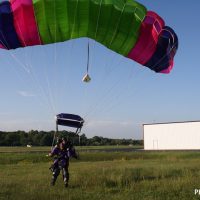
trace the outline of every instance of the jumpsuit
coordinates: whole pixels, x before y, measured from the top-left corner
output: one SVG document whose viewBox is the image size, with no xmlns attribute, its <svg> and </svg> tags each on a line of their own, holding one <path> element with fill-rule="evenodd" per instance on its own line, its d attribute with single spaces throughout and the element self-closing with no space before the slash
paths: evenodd
<svg viewBox="0 0 200 200">
<path fill-rule="evenodd" d="M 69 160 L 68 151 L 65 149 L 60 149 L 59 147 L 55 146 L 51 153 L 52 156 L 54 156 L 54 161 L 51 167 L 50 168 L 52 172 L 52 176 L 51 185 L 55 185 L 56 180 L 60 173 L 60 171 L 62 171 L 62 175 L 64 183 L 67 188 L 68 184 L 69 178 L 69 173 L 68 169 L 69 165 Z"/>
</svg>

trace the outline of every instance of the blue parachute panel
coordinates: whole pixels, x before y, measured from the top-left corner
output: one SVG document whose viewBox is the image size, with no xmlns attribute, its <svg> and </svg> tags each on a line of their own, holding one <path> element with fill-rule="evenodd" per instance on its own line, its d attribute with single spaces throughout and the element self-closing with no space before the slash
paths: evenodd
<svg viewBox="0 0 200 200">
<path fill-rule="evenodd" d="M 167 26 L 164 26 L 160 36 L 159 37 L 158 43 L 155 52 L 151 58 L 145 65 L 146 66 L 153 70 L 157 72 L 160 72 L 166 69 L 170 66 L 173 65 L 173 59 L 175 55 L 178 48 L 178 38 L 176 34 L 173 29 Z"/>
<path fill-rule="evenodd" d="M 0 43 L 4 48 L 9 49 L 14 49 L 20 47 L 21 47 L 21 45 L 18 38 L 17 33 L 16 33 L 13 21 L 13 16 L 10 3 L 9 1 L 5 1 L 0 3 Z"/>
</svg>

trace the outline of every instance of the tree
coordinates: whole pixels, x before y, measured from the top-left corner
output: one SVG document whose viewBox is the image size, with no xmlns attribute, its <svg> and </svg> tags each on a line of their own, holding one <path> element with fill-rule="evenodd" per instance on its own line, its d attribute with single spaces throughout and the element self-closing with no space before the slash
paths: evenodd
<svg viewBox="0 0 200 200">
<path fill-rule="evenodd" d="M 20 135 L 15 133 L 16 132 L 10 132 L 12 133 L 8 133 L 5 138 L 5 142 L 7 145 L 8 146 L 19 146 L 21 144 L 20 141 Z"/>
<path fill-rule="evenodd" d="M 52 142 L 52 138 L 50 134 L 47 133 L 43 135 L 40 141 L 40 145 L 43 146 L 51 146 Z"/>
</svg>

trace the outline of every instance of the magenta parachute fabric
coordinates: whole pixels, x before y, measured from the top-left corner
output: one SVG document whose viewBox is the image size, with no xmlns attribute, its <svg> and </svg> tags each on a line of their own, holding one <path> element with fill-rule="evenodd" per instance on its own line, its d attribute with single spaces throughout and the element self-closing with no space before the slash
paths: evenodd
<svg viewBox="0 0 200 200">
<path fill-rule="evenodd" d="M 5 49 L 7 49 L 1 44 L 0 43 L 0 48 Z"/>
<path fill-rule="evenodd" d="M 0 46 L 1 49 L 6 49 L 1 43 Z"/>
<path fill-rule="evenodd" d="M 172 70 L 174 65 L 174 61 L 172 60 L 170 60 L 170 64 L 167 69 L 165 69 L 161 71 L 160 72 L 160 73 L 169 74 L 171 70 Z"/>
<path fill-rule="evenodd" d="M 172 70 L 174 62 L 174 57 L 178 48 L 178 38 L 175 32 L 170 27 L 166 26 L 164 21 L 159 15 L 152 11 L 147 11 L 146 7 L 133 0 L 125 1 L 121 0 L 113 1 L 115 0 L 102 1 L 98 3 L 94 0 L 10 0 L 0 1 L 0 48 L 5 49 L 14 49 L 22 47 L 61 42 L 74 38 L 83 37 L 89 37 L 103 44 L 108 48 L 145 66 L 158 73 L 168 73 Z M 105 41 L 105 34 L 107 30 L 107 36 Z"/>
<path fill-rule="evenodd" d="M 148 62 L 144 64 L 146 66 L 152 70 L 156 72 L 163 73 L 169 73 L 173 67 L 173 60 L 175 55 L 178 48 L 178 38 L 176 34 L 173 29 L 168 26 L 164 26 L 159 36 L 158 42 L 156 48 L 156 50 Z"/>
<path fill-rule="evenodd" d="M 151 58 L 154 53 L 156 49 L 157 42 L 158 42 L 159 35 L 162 30 L 163 26 L 165 25 L 164 21 L 159 15 L 154 12 L 150 11 L 148 11 L 146 16 L 143 22 L 142 23 L 140 30 L 140 34 L 138 40 L 136 44 L 129 53 L 127 57 L 143 65 Z"/>
<path fill-rule="evenodd" d="M 41 44 L 41 40 L 39 35 L 35 18 L 32 0 L 11 0 L 11 7 L 13 12 L 14 22 L 14 26 L 22 46 L 30 46 L 37 45 Z"/>
</svg>

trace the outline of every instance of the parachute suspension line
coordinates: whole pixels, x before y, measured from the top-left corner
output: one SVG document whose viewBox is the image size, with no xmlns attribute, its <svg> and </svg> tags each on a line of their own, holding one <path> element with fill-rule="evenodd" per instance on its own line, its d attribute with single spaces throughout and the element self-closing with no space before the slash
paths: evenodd
<svg viewBox="0 0 200 200">
<path fill-rule="evenodd" d="M 121 93 L 120 93 L 116 95 L 115 95 L 114 99 L 115 99 L 119 100 L 114 104 L 113 103 L 109 105 L 109 107 L 105 109 L 105 108 L 100 111 L 101 113 L 105 112 L 103 113 L 108 113 L 114 108 L 119 105 L 122 100 L 122 98 L 120 101 L 119 97 L 121 96 Z M 134 93 L 134 97 L 136 95 L 137 89 L 136 87 L 134 91 L 132 87 L 131 86 L 131 90 L 132 92 L 128 94 L 127 98 L 132 96 Z M 91 110 L 94 112 L 92 113 L 93 112 L 88 113 L 85 117 L 85 118 L 88 117 L 88 116 L 90 113 L 90 118 L 92 114 L 93 115 L 95 113 L 94 111 L 96 110 Z M 124 92 L 128 90 L 129 91 L 130 91 L 130 87 L 131 85 L 130 83 L 128 89 L 126 88 L 123 90 L 122 91 Z M 139 79 L 139 75 L 144 75 L 144 73 L 142 70 L 141 73 L 138 73 L 137 76 Z M 157 62 L 160 62 L 160 60 L 164 59 L 162 58 Z M 163 56 L 165 56 L 169 53 L 167 53 Z M 153 45 L 148 45 L 151 46 Z M 89 120 L 88 118 L 87 120 Z"/>
<path fill-rule="evenodd" d="M 105 109 L 101 109 L 100 112 L 105 114 L 110 112 L 111 110 L 115 108 L 124 100 L 124 95 L 126 91 L 128 94 L 129 95 L 125 97 L 127 98 L 131 97 L 131 96 L 132 93 L 137 94 L 135 93 L 138 88 L 137 87 L 133 88 L 133 84 L 131 84 L 131 80 L 133 80 L 134 73 L 130 74 L 129 78 L 126 79 L 126 83 L 124 85 L 124 89 L 121 89 L 119 92 L 112 96 L 113 99 L 115 99 L 115 102 L 109 101 L 106 107 L 103 108 Z M 131 94 L 129 92 L 131 89 Z M 135 78 L 134 80 L 136 80 Z"/>
<path fill-rule="evenodd" d="M 73 34 L 74 30 L 74 29 L 76 18 L 78 3 L 79 0 L 76 0 L 76 4 L 74 13 L 73 20 L 72 28 L 70 30 L 71 32 L 69 34 L 69 39 L 67 43 L 69 42 L 70 43 L 68 48 L 66 48 L 70 50 L 67 53 L 66 58 L 69 58 L 68 61 L 68 62 L 73 59 L 70 59 L 72 58 L 72 54 L 74 46 L 75 40 L 72 39 Z M 69 78 L 69 76 L 65 76 L 64 83 L 61 85 L 63 86 L 61 90 L 60 91 L 66 90 L 66 88 L 70 88 L 69 89 L 71 88 L 71 84 Z M 67 61 L 66 62 L 67 64 Z"/>
<path fill-rule="evenodd" d="M 40 90 L 45 98 L 52 113 L 54 115 L 56 114 L 54 106 L 52 103 L 52 100 L 50 95 L 49 88 L 48 89 L 46 94 L 46 92 L 42 86 L 41 85 L 36 75 L 34 78 L 38 84 Z M 41 46 L 42 51 L 44 55 L 45 58 L 46 56 L 46 55 L 44 47 L 43 48 L 41 37 L 40 37 L 38 24 L 36 22 L 37 33 L 37 37 L 38 35 L 39 42 Z M 35 11 L 34 13 L 33 11 L 34 17 L 36 19 Z"/>
<path fill-rule="evenodd" d="M 133 77 L 135 77 L 135 75 L 134 73 L 130 73 L 129 77 L 126 80 L 126 84 L 124 84 L 124 89 L 122 89 L 117 93 L 114 92 L 111 98 L 105 98 L 100 102 L 96 103 L 96 108 L 95 108 L 86 114 L 85 118 L 87 117 L 86 121 L 90 121 L 90 118 L 99 110 L 100 113 L 107 113 L 118 105 L 122 102 L 124 98 L 122 97 L 125 96 L 121 94 L 125 94 L 124 93 L 131 90 L 131 95 L 129 92 L 128 97 L 131 97 L 133 92 L 132 84 L 129 84 Z M 119 80 L 114 84 L 113 84 L 112 89 L 111 87 L 109 92 L 108 90 L 104 97 L 112 92 L 113 89 L 118 87 L 118 86 L 121 82 L 121 80 Z M 138 89 L 135 87 L 134 93 L 134 95 L 136 91 Z M 142 77 L 140 76 L 139 75 L 138 77 L 139 73 L 137 74 L 137 78 Z M 118 101 L 114 102 L 111 100 L 114 99 Z M 144 73 L 142 69 L 143 75 Z M 128 84 L 128 88 L 127 86 Z M 121 96 L 121 100 L 120 98 Z M 98 105 L 98 109 L 97 107 Z M 104 106 L 105 105 L 107 106 Z M 102 108 L 104 109 L 101 109 Z"/>
<path fill-rule="evenodd" d="M 17 57 L 18 56 L 16 56 L 10 51 L 8 51 L 11 57 L 13 57 L 18 64 L 28 73 L 30 73 L 30 71 L 27 67 L 27 66 L 22 63 Z M 10 48 L 5 38 L 3 33 L 2 32 L 1 30 L 0 33 L 5 41 L 5 44 L 1 39 L 0 41 L 3 45 L 8 47 L 9 48 Z"/>
<path fill-rule="evenodd" d="M 118 97 L 122 96 L 121 91 L 125 92 L 126 90 L 127 92 L 127 88 L 124 88 L 124 90 L 120 90 L 117 94 L 115 93 L 116 89 L 113 93 L 112 90 L 113 91 L 114 88 L 118 88 L 119 84 L 121 84 L 122 80 L 123 79 L 117 80 L 117 82 L 113 84 L 111 88 L 110 87 L 108 91 L 107 89 L 107 94 L 106 92 L 104 97 L 102 94 L 103 97 L 100 102 L 99 100 L 90 112 L 87 113 L 85 117 L 87 122 L 91 120 L 95 113 L 98 111 L 98 115 L 100 111 L 100 113 L 105 113 L 108 109 L 109 111 L 111 106 L 111 110 L 112 108 L 113 103 L 112 99 L 118 100 Z M 127 85 L 126 83 L 127 86 L 128 82 L 130 82 L 131 77 L 128 77 L 130 78 L 125 81 L 127 81 Z M 110 95 L 112 91 L 112 94 L 112 95 L 109 96 L 109 93 Z M 132 84 L 129 84 L 130 88 Z M 110 97 L 111 98 L 106 98 L 108 97 Z M 117 104 L 116 102 L 115 104 Z M 107 106 L 104 106 L 105 105 Z M 87 123 L 86 124 L 87 126 Z"/>
<path fill-rule="evenodd" d="M 120 23 L 124 10 L 126 6 L 126 2 L 127 3 L 126 1 L 123 7 L 121 12 L 120 17 L 117 24 L 116 29 L 113 35 L 112 39 L 110 43 L 110 46 L 108 47 L 110 47 L 114 39 L 115 38 L 118 31 L 118 30 Z M 110 65 L 111 66 L 113 65 L 113 61 L 116 59 L 114 59 L 116 56 L 116 54 L 114 54 L 111 60 Z M 134 12 L 134 13 L 138 14 L 136 12 L 137 9 L 140 13 L 141 11 L 136 5 Z M 107 71 L 107 73 L 111 73 L 113 71 L 113 67 L 109 67 L 111 68 Z M 120 60 L 114 65 L 118 65 L 121 61 L 121 58 Z M 140 19 L 141 18 L 137 15 L 139 19 L 142 21 L 145 19 L 143 18 L 144 19 Z M 108 63 L 105 67 L 107 69 L 108 67 Z M 106 76 L 105 77 L 106 79 Z"/>
<path fill-rule="evenodd" d="M 104 103 L 107 106 L 108 103 L 113 102 L 107 100 L 109 96 L 116 87 L 118 87 L 118 85 L 124 80 L 119 78 L 120 79 L 118 79 L 113 83 L 111 87 L 110 87 L 106 90 L 103 91 L 99 96 L 98 101 L 96 101 L 96 103 L 92 106 L 90 106 L 89 110 L 84 117 L 85 118 L 86 118 L 90 115 L 94 114 L 99 109 L 103 110 L 100 108 L 103 107 Z M 115 70 L 120 67 L 120 63 L 122 62 L 123 56 L 117 63 L 118 64 L 115 64 L 118 66 L 111 71 Z M 103 79 L 106 80 L 106 77 Z M 115 54 L 113 57 L 116 56 Z"/>
<path fill-rule="evenodd" d="M 82 81 L 87 83 L 88 82 L 92 79 L 90 78 L 89 74 L 90 58 L 90 46 L 91 44 L 89 38 L 87 38 L 87 60 L 86 69 L 86 73 L 82 80 Z M 87 95 L 88 91 L 88 87 L 85 86 L 85 88 L 83 85 L 83 89 L 82 102 L 85 102 L 86 100 Z M 86 112 L 84 104 L 83 103 L 81 107 L 82 113 L 85 113 Z"/>
<path fill-rule="evenodd" d="M 55 110 L 57 106 L 56 105 L 58 96 L 59 96 L 61 95 L 57 95 L 58 87 L 57 80 L 58 74 L 57 74 L 59 70 L 56 70 L 58 66 L 56 65 L 58 64 L 57 61 L 57 25 L 56 10 L 56 0 L 54 0 L 54 12 L 55 28 L 54 26 L 55 32 L 54 47 L 54 66 L 55 64 L 54 69 L 55 71 L 54 76 L 55 82 L 54 80 L 54 85 L 56 89 L 52 91 L 56 91 L 54 92 L 53 93 L 53 97 L 55 101 L 54 104 L 55 102 Z"/>
<path fill-rule="evenodd" d="M 34 84 L 35 83 L 35 79 L 38 84 L 40 89 L 41 87 L 41 86 L 37 78 L 37 81 L 35 77 L 34 74 L 31 73 L 31 69 L 30 71 L 31 68 L 32 70 L 33 71 L 33 68 L 30 62 L 29 66 L 30 64 L 30 70 L 28 69 L 26 65 L 19 60 L 17 56 L 15 56 L 12 52 L 8 51 L 11 56 L 12 57 L 13 57 L 16 62 L 21 66 L 22 66 L 22 67 L 30 76 L 33 80 Z M 27 46 L 24 39 L 22 38 L 24 42 L 25 46 Z M 5 41 L 6 41 L 3 34 L 2 33 L 1 31 L 1 33 Z M 21 33 L 21 29 L 19 25 L 18 26 L 18 27 Z M 8 43 L 7 46 L 9 47 Z M 41 88 L 40 90 L 42 91 Z M 48 100 L 47 101 L 48 103 Z"/>
<path fill-rule="evenodd" d="M 89 40 L 88 38 L 88 43 L 87 48 L 88 46 L 87 51 L 87 75 L 89 71 L 89 59 L 90 49 L 89 44 Z"/>
<path fill-rule="evenodd" d="M 51 109 L 51 111 L 53 114 L 54 116 L 56 113 L 54 102 L 51 91 L 52 91 L 50 87 L 49 76 L 48 78 L 46 67 L 47 69 L 47 64 L 45 61 L 45 64 L 43 68 L 43 71 L 45 79 L 44 78 L 45 82 L 46 80 L 47 90 L 44 90 L 44 89 L 41 85 L 38 79 L 37 80 L 40 86 L 41 90 L 44 94 Z M 43 57 L 46 58 L 46 54 L 45 50 L 43 46 L 41 46 L 42 50 L 43 55 L 44 53 Z"/>
<path fill-rule="evenodd" d="M 118 95 L 119 96 L 114 99 L 119 99 L 119 101 L 114 104 L 111 105 L 107 111 L 105 110 L 104 112 L 110 112 L 110 110 L 111 110 L 115 107 L 119 105 L 122 100 L 121 98 L 121 101 L 118 97 L 120 96 Z M 157 63 L 154 63 L 156 64 L 152 67 L 155 68 L 156 65 L 167 55 L 172 51 L 174 46 L 176 46 L 177 43 L 173 44 L 175 45 L 170 49 L 170 52 L 166 53 L 160 60 L 159 59 Z M 134 94 L 135 96 L 136 92 L 136 90 L 139 88 L 135 88 L 135 90 L 131 89 L 132 92 L 130 93 L 129 94 L 127 97 L 128 98 L 132 96 Z M 144 72 L 143 69 L 140 74 L 140 75 L 142 74 L 143 76 Z M 152 46 L 152 44 L 150 44 L 149 43 L 148 48 Z M 139 78 L 139 73 L 137 74 L 138 76 L 137 78 Z M 130 91 L 130 85 L 131 85 L 130 83 L 128 91 L 129 89 Z M 172 38 L 174 41 L 173 35 Z M 170 43 L 170 38 L 169 41 Z"/>
<path fill-rule="evenodd" d="M 52 93 L 51 84 L 50 86 L 49 76 L 48 78 L 46 67 L 44 67 L 43 70 L 44 73 L 47 86 L 47 92 L 49 97 L 49 101 L 52 107 L 54 115 L 56 114 L 56 112 L 54 100 Z"/>
<path fill-rule="evenodd" d="M 97 36 L 97 33 L 99 25 L 100 13 L 101 15 L 102 2 L 104 0 L 101 0 L 98 14 L 97 22 L 95 34 L 95 40 Z"/>
<path fill-rule="evenodd" d="M 122 79 L 118 78 L 120 79 L 118 79 L 113 83 L 111 87 L 110 87 L 106 90 L 103 91 L 99 96 L 98 101 L 96 101 L 96 102 L 92 107 L 91 105 L 88 111 L 84 117 L 85 118 L 86 118 L 93 113 L 93 114 L 105 104 L 106 105 L 108 104 L 106 103 L 108 98 L 106 98 L 110 96 L 108 95 L 111 94 L 114 88 L 115 88 L 124 80 Z M 118 63 L 119 63 L 123 60 L 121 58 Z M 120 65 L 118 65 L 116 66 L 120 67 Z M 115 70 L 118 68 L 114 68 Z M 107 78 L 103 79 L 106 80 L 106 79 Z M 109 102 L 111 102 L 110 100 Z"/>
<path fill-rule="evenodd" d="M 21 62 L 18 58 L 19 57 L 17 57 L 10 51 L 8 51 L 11 57 L 15 60 L 17 64 L 19 64 L 26 73 L 30 74 L 30 71 L 25 64 Z M 9 47 L 9 46 L 6 40 L 5 39 L 4 34 L 3 36 L 2 32 L 0 32 L 2 36 L 6 43 L 6 46 L 5 44 L 1 39 L 0 42 L 5 46 Z M 18 74 L 16 70 L 16 72 L 22 82 L 25 80 L 20 76 L 19 72 Z"/>
<path fill-rule="evenodd" d="M 0 29 L 0 34 L 2 35 L 3 39 L 6 43 L 6 45 L 2 40 L 1 42 L 3 45 L 8 47 L 9 48 L 10 48 L 9 45 L 6 40 L 4 36 L 4 35 Z"/>
<path fill-rule="evenodd" d="M 74 13 L 73 23 L 71 32 L 70 37 L 70 39 L 73 39 L 73 35 L 76 22 L 77 9 L 78 7 L 79 0 L 76 0 L 76 5 Z M 74 40 L 72 40 L 71 51 L 69 52 L 72 52 L 72 49 L 74 45 Z"/>
<path fill-rule="evenodd" d="M 84 117 L 85 118 L 87 118 L 92 115 L 96 113 L 95 112 L 102 107 L 103 107 L 104 103 L 106 106 L 111 102 L 113 101 L 107 101 L 107 97 L 110 95 L 114 88 L 115 88 L 120 84 L 122 80 L 120 79 L 116 81 L 104 94 L 104 96 L 102 93 L 103 98 L 99 98 L 99 101 L 96 102 L 94 106 L 90 107 L 90 109 L 86 114 Z M 119 61 L 117 65 L 118 66 L 120 66 L 121 61 L 122 63 L 123 56 Z M 121 93 L 120 91 L 118 95 L 114 94 L 116 97 L 117 99 L 121 94 Z M 128 90 L 126 89 L 122 90 L 124 91 L 124 92 Z M 130 74 L 133 76 L 136 74 Z M 105 109 L 101 109 L 101 111 L 106 109 L 104 108 Z M 129 76 L 129 80 L 131 79 Z M 113 57 L 116 56 L 115 54 Z M 152 47 L 152 44 L 151 45 Z M 134 64 L 135 66 L 135 63 Z M 130 85 L 131 87 L 131 84 Z"/>
<path fill-rule="evenodd" d="M 102 7 L 102 1 L 104 0 L 101 0 L 99 9 L 98 14 L 96 25 L 95 35 L 94 38 L 95 38 L 94 43 L 94 48 L 93 46 L 94 50 L 95 50 L 95 48 L 97 41 L 96 43 L 97 34 L 99 26 L 99 21 Z M 95 51 L 93 51 L 93 56 L 95 61 L 95 57 L 94 53 Z"/>
<path fill-rule="evenodd" d="M 29 74 L 30 74 L 30 71 L 25 64 L 22 63 L 18 58 L 19 57 L 17 57 L 13 54 L 11 52 L 10 56 L 11 54 L 11 58 L 12 56 L 16 62 Z"/>
<path fill-rule="evenodd" d="M 114 32 L 113 33 L 110 43 L 108 48 L 110 48 L 117 34 L 121 20 L 122 16 L 124 12 L 124 10 L 126 6 L 127 2 L 125 1 L 124 5 L 121 11 L 120 16 L 117 23 L 116 22 L 116 27 Z M 109 67 L 110 69 L 111 70 L 107 70 L 109 65 L 112 66 L 113 64 L 114 59 L 115 61 L 114 57 L 115 59 L 116 55 L 115 53 L 112 57 L 113 58 L 109 60 L 112 60 L 109 62 L 107 61 L 105 65 L 105 67 L 106 71 L 107 69 L 106 74 L 111 73 L 113 67 Z M 108 76 L 105 76 L 105 80 L 106 78 Z M 120 62 L 119 60 L 118 62 Z"/>
<path fill-rule="evenodd" d="M 25 64 L 20 61 L 17 56 L 16 56 L 10 51 L 8 51 L 11 57 L 13 57 L 16 62 L 17 63 L 30 75 L 31 75 L 30 72 L 30 71 Z M 6 40 L 5 39 L 4 34 L 3 36 L 2 31 L 0 31 L 1 34 L 6 43 L 6 44 L 2 41 L 0 39 L 0 41 L 3 45 L 8 47 L 9 49 L 9 46 Z"/>
<path fill-rule="evenodd" d="M 91 79 L 89 75 L 89 64 L 90 56 L 89 58 L 90 54 L 90 45 L 89 40 L 88 38 L 87 52 L 87 65 L 86 74 L 83 78 L 82 81 L 87 83 L 87 81 L 88 83 Z"/>
<path fill-rule="evenodd" d="M 110 42 L 109 47 L 109 49 L 112 44 L 114 39 L 115 38 L 118 31 L 121 20 L 124 10 L 126 6 L 126 2 L 125 2 L 123 7 L 119 18 L 114 32 L 112 36 L 112 38 Z"/>
<path fill-rule="evenodd" d="M 122 99 L 120 100 L 114 104 L 113 103 L 107 111 L 109 111 L 108 112 L 116 106 L 122 101 Z M 166 53 L 155 65 L 159 63 L 167 54 L 168 56 L 168 53 Z M 142 70 L 141 73 L 138 73 L 137 76 L 140 77 L 138 76 L 142 74 L 143 76 L 144 72 Z M 114 99 L 119 99 L 119 96 L 122 94 L 118 94 Z M 148 44 L 148 48 L 152 46 L 154 44 Z M 133 92 L 130 92 L 132 93 L 128 95 L 128 97 L 132 97 L 131 96 Z M 134 90 L 134 95 L 136 91 L 135 91 L 137 88 Z M 173 47 L 169 50 L 172 51 Z M 129 91 L 130 89 L 130 87 L 131 83 L 129 86 Z M 127 91 L 127 89 L 126 89 L 122 91 Z M 100 111 L 104 111 L 105 110 L 106 111 L 105 109 Z M 173 44 L 176 45 L 176 44 L 177 43 Z M 170 40 L 169 41 L 170 43 Z"/>
<path fill-rule="evenodd" d="M 98 100 L 95 104 L 95 105 L 91 107 L 91 109 L 86 113 L 87 114 L 83 117 L 86 118 L 90 115 L 92 114 L 90 113 L 95 113 L 98 108 L 103 105 L 105 101 L 114 88 L 122 81 L 123 81 L 123 80 L 119 78 L 110 88 L 108 88 L 104 94 L 100 95 L 100 99 L 99 97 Z"/>
<path fill-rule="evenodd" d="M 101 0 L 99 9 L 98 14 L 96 25 L 95 33 L 94 40 L 94 44 L 93 49 L 95 50 L 96 45 L 97 41 L 96 43 L 97 34 L 99 26 L 99 22 L 101 11 L 102 5 L 102 1 L 104 0 Z M 89 38 L 88 41 L 88 60 L 87 69 L 87 73 L 88 75 L 89 61 Z M 94 53 L 96 52 L 94 50 L 93 52 L 93 59 L 95 57 Z"/>
<path fill-rule="evenodd" d="M 73 23 L 72 27 L 71 36 L 70 36 L 72 40 L 75 24 L 76 22 L 77 9 L 78 7 L 79 0 L 76 0 L 76 5 L 74 15 Z"/>
<path fill-rule="evenodd" d="M 52 90 L 53 91 L 51 87 L 50 80 L 49 82 L 49 77 L 47 71 L 47 62 L 45 62 L 45 66 L 43 68 L 43 72 L 44 74 L 47 87 L 47 92 L 48 100 L 51 106 L 53 113 L 53 115 L 56 115 L 56 111 L 55 100 Z M 47 56 L 46 52 L 43 46 L 43 44 L 42 47 L 42 48 L 45 59 Z M 40 39 L 40 43 L 42 44 L 41 40 L 39 33 L 39 31 L 38 32 L 38 36 Z M 38 25 L 37 28 L 39 30 Z M 34 14 L 35 16 L 35 13 Z"/>
<path fill-rule="evenodd" d="M 38 78 L 35 79 L 37 80 L 39 87 L 40 85 L 40 92 L 41 90 L 43 94 L 46 99 L 49 106 L 54 116 L 56 113 L 54 105 L 52 102 L 53 102 L 52 97 L 50 92 L 49 83 L 47 75 L 47 73 L 44 73 L 46 78 L 47 86 L 48 86 L 47 93 L 44 89 L 39 82 Z M 37 24 L 36 23 L 37 27 L 37 30 L 38 36 L 41 46 L 42 51 L 44 55 L 45 58 L 46 56 L 45 50 L 42 44 L 41 38 L 39 34 L 39 29 Z M 34 15 L 34 16 L 36 20 L 35 12 Z M 45 66 L 44 68 L 43 66 L 43 72 L 44 70 Z"/>
<path fill-rule="evenodd" d="M 46 70 L 45 71 L 46 81 L 48 86 L 47 93 L 47 95 L 45 92 L 43 88 L 42 89 L 45 95 L 52 110 L 54 115 L 56 114 L 55 106 L 54 105 L 54 101 L 52 97 L 50 86 L 49 81 Z M 40 37 L 38 24 L 36 23 L 37 29 L 38 36 L 41 46 L 44 56 L 47 57 L 46 55 L 47 55 L 44 46 L 43 48 L 41 37 Z M 37 23 L 36 15 L 35 17 L 35 12 L 33 12 L 35 20 Z"/>
<path fill-rule="evenodd" d="M 83 78 L 82 81 L 85 82 L 89 82 L 91 79 L 89 75 L 89 69 L 90 53 L 90 47 L 89 40 L 88 38 L 88 42 L 87 57 L 87 67 L 86 74 Z M 94 48 L 95 50 L 96 40 L 97 34 L 99 25 L 100 13 L 101 13 L 102 3 L 103 0 L 101 0 L 99 9 L 98 14 L 96 25 L 95 35 L 94 39 L 95 37 Z"/>
<path fill-rule="evenodd" d="M 33 73 L 32 77 L 30 71 L 26 68 L 24 67 L 26 67 L 14 54 L 10 53 L 11 57 L 13 57 L 16 62 L 21 66 L 23 67 L 23 70 L 24 68 L 26 72 L 30 75 L 33 80 L 34 83 L 35 81 L 38 85 L 41 92 L 42 91 L 45 95 L 45 93 L 41 86 L 40 85 L 40 84 L 37 78 L 36 79 Z M 53 114 L 55 114 L 55 112 L 52 112 L 51 108 L 52 109 L 51 105 L 50 108 L 50 109 Z M 49 102 L 48 98 L 47 98 L 47 102 Z M 48 97 L 46 95 L 44 97 Z M 44 104 L 46 104 L 45 102 Z M 41 101 L 42 103 L 42 100 Z"/>
<path fill-rule="evenodd" d="M 135 5 L 135 9 L 134 12 L 140 20 L 142 22 L 145 18 L 147 16 L 144 15 L 142 19 L 140 17 L 137 13 L 137 9 L 142 15 L 142 12 L 140 8 L 136 6 Z"/>
<path fill-rule="evenodd" d="M 31 67 L 30 68 L 30 75 L 32 75 L 33 82 L 37 84 L 35 84 L 39 90 L 39 91 L 43 91 L 41 89 L 41 85 L 36 77 L 34 73 L 33 67 L 31 61 L 31 60 L 28 55 L 28 53 L 26 53 L 27 61 L 27 66 Z M 17 26 L 19 31 L 20 31 L 24 45 L 25 45 L 26 48 L 27 46 L 27 45 L 22 33 L 21 28 L 19 25 L 18 20 L 17 22 Z M 38 99 L 42 106 L 42 98 L 40 99 L 39 97 Z M 44 104 L 45 106 L 45 102 L 43 102 Z M 42 93 L 44 96 L 43 92 Z"/>
<path fill-rule="evenodd" d="M 54 42 L 56 45 L 57 34 L 56 36 L 57 31 L 56 30 L 57 26 L 56 21 L 57 23 L 56 18 L 56 2 L 55 1 L 57 0 L 54 0 L 54 15 L 55 25 L 54 27 L 55 31 L 55 35 Z M 56 57 L 56 55 L 54 56 Z M 55 59 L 56 59 L 57 58 L 55 58 Z"/>
<path fill-rule="evenodd" d="M 58 134 L 58 125 L 56 121 L 56 131 L 54 133 L 51 147 L 51 150 L 53 150 L 54 145 L 56 138 Z"/>
<path fill-rule="evenodd" d="M 43 63 L 45 64 L 43 67 L 43 72 L 44 74 L 47 87 L 46 93 L 44 89 L 43 90 L 48 100 L 48 102 L 51 107 L 51 108 L 53 115 L 56 115 L 55 103 L 53 102 L 55 102 L 52 94 L 52 90 L 50 84 L 49 78 L 47 74 L 47 62 Z M 47 56 L 45 49 L 43 46 L 44 45 L 41 45 L 42 52 L 44 54 L 43 57 L 46 58 Z M 38 36 L 41 44 L 42 44 L 42 43 L 39 33 L 39 32 L 38 30 Z M 37 29 L 39 30 L 38 25 L 37 24 Z M 35 16 L 35 13 L 34 14 Z"/>
<path fill-rule="evenodd" d="M 118 105 L 121 104 L 119 103 L 123 100 L 122 97 L 120 101 L 119 97 L 122 96 L 123 96 L 121 92 L 118 93 L 118 95 L 117 93 L 113 99 L 117 99 L 118 101 L 114 104 L 112 101 L 109 101 L 107 105 L 106 103 L 106 107 L 109 107 L 107 108 L 101 109 L 102 114 L 104 112 L 108 113 L 106 112 L 108 112 Z M 134 92 L 134 95 L 137 89 L 136 87 L 135 90 L 133 90 L 132 85 L 133 84 L 127 84 L 129 85 L 128 88 L 124 88 L 124 90 L 120 90 L 123 92 L 130 91 L 130 88 L 132 92 L 130 92 L 132 93 L 127 96 L 130 97 L 131 97 Z M 129 80 L 128 78 L 129 81 L 134 75 L 134 80 L 136 80 L 135 78 L 137 77 L 138 78 L 142 76 L 139 76 L 144 74 L 144 72 L 145 71 L 141 70 L 140 73 L 134 74 L 136 73 L 130 74 Z M 152 46 L 152 44 L 148 44 L 148 48 Z M 134 66 L 136 65 L 134 62 Z M 93 115 L 95 112 L 94 110 Z M 110 103 L 112 102 L 112 104 Z"/>
<path fill-rule="evenodd" d="M 16 19 L 16 23 L 19 30 L 21 34 L 23 43 L 26 45 L 24 46 L 27 46 L 22 33 L 21 29 L 17 20 Z M 25 50 L 26 54 L 26 57 L 27 61 L 26 65 L 30 67 L 30 63 L 28 61 L 29 59 L 28 54 Z"/>
<path fill-rule="evenodd" d="M 96 111 L 97 110 L 105 104 L 107 105 L 106 103 L 106 99 L 108 99 L 104 97 L 108 96 L 109 96 L 109 95 L 116 86 L 119 85 L 120 81 L 118 81 L 114 84 L 113 85 L 113 86 L 107 90 L 107 91 L 103 96 L 102 94 L 103 98 L 103 101 L 102 98 L 99 98 L 99 101 L 97 102 L 96 103 L 94 106 L 92 106 L 88 113 L 85 113 L 87 114 L 83 117 L 86 118 L 93 113 L 93 115 Z M 121 62 L 123 58 L 119 60 L 119 63 L 121 63 Z M 152 44 L 148 44 L 148 46 L 152 46 Z M 114 54 L 113 58 L 116 56 L 116 54 Z M 118 97 L 121 93 L 120 93 L 116 96 Z M 113 61 L 114 59 L 112 59 L 112 60 Z M 125 91 L 127 90 L 122 90 Z M 117 65 L 119 65 L 118 63 Z M 125 6 L 124 7 L 125 9 Z"/>
</svg>

